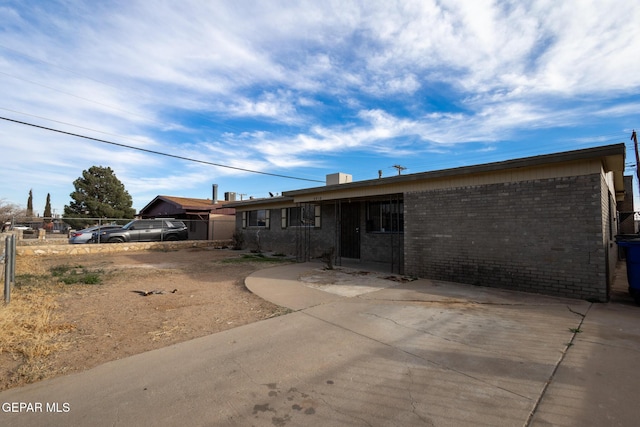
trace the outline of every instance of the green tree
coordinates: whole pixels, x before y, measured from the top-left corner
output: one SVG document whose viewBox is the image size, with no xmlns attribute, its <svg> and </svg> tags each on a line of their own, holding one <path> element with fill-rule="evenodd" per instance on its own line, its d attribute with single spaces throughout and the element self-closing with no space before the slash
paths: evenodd
<svg viewBox="0 0 640 427">
<path fill-rule="evenodd" d="M 46 202 L 43 215 L 45 219 L 44 221 L 47 222 L 51 222 L 52 212 L 50 196 L 50 193 L 47 193 Z"/>
<path fill-rule="evenodd" d="M 132 207 L 132 199 L 123 184 L 119 181 L 110 167 L 93 166 L 82 172 L 82 176 L 74 181 L 75 191 L 70 194 L 72 201 L 64 207 L 64 215 L 66 222 L 76 228 L 85 226 L 95 222 L 95 218 L 106 218 L 129 219 L 134 217 L 135 211 Z M 76 220 L 79 218 L 94 218 L 85 220 Z"/>
<path fill-rule="evenodd" d="M 30 189 L 27 204 L 27 209 L 26 216 L 30 218 L 33 217 L 33 196 L 32 189 Z"/>
</svg>

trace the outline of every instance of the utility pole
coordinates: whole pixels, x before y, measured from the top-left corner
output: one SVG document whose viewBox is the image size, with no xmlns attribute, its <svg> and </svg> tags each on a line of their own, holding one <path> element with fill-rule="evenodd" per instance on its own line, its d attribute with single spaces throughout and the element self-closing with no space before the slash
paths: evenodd
<svg viewBox="0 0 640 427">
<path fill-rule="evenodd" d="M 632 133 L 631 138 L 630 138 L 634 143 L 636 162 L 636 173 L 638 181 L 639 188 L 640 190 L 640 157 L 638 145 L 637 135 L 635 130 L 633 130 Z"/>
</svg>

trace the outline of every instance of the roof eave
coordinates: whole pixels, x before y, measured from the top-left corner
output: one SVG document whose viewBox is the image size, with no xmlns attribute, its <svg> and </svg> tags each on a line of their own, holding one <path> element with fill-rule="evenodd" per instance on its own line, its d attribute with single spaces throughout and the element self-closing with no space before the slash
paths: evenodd
<svg viewBox="0 0 640 427">
<path fill-rule="evenodd" d="M 625 154 L 626 149 L 624 143 L 573 151 L 541 155 L 525 158 L 468 166 L 411 174 L 340 184 L 282 192 L 284 196 L 293 197 L 321 192 L 325 193 L 338 189 L 343 190 L 357 188 L 363 188 L 385 184 L 391 184 L 449 177 L 459 175 L 488 173 L 501 170 L 532 167 L 598 158 L 603 158 L 603 167 L 606 172 L 614 172 L 616 176 L 616 182 L 621 181 L 624 170 Z"/>
<path fill-rule="evenodd" d="M 277 197 L 264 198 L 243 200 L 241 201 L 230 202 L 225 205 L 225 207 L 234 208 L 250 206 L 271 205 L 275 203 L 282 203 L 293 202 L 294 198 L 293 197 L 279 196 Z"/>
</svg>

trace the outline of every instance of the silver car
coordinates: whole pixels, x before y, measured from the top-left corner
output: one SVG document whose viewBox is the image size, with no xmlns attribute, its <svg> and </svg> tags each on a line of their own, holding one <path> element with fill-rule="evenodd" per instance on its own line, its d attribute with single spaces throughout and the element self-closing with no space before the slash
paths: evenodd
<svg viewBox="0 0 640 427">
<path fill-rule="evenodd" d="M 94 238 L 95 236 L 99 235 L 98 231 L 112 230 L 121 228 L 121 226 L 115 225 L 104 225 L 100 226 L 95 226 L 80 230 L 72 232 L 70 235 L 68 242 L 71 244 L 95 243 Z"/>
</svg>

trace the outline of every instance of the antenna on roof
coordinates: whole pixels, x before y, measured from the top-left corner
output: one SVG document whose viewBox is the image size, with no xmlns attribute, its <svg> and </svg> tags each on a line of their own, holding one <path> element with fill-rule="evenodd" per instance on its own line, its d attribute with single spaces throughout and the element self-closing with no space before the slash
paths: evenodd
<svg viewBox="0 0 640 427">
<path fill-rule="evenodd" d="M 401 174 L 402 171 L 407 169 L 406 167 L 396 164 L 397 165 L 393 165 L 392 167 L 398 170 L 398 175 L 402 175 Z"/>
</svg>

